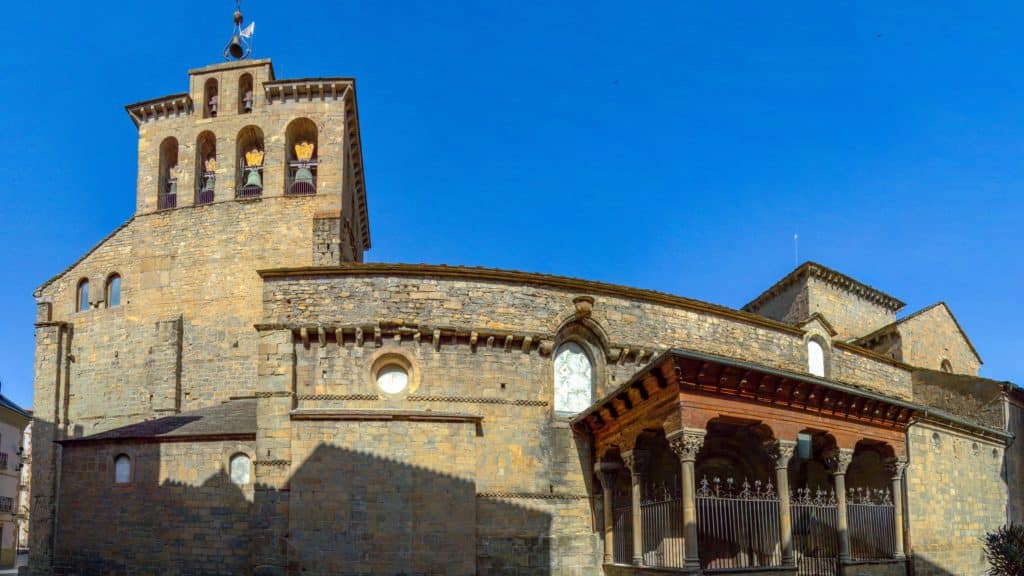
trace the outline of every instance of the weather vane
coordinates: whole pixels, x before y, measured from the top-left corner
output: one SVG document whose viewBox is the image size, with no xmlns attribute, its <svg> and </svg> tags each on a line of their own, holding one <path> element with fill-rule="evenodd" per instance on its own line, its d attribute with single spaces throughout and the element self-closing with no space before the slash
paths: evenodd
<svg viewBox="0 0 1024 576">
<path fill-rule="evenodd" d="M 233 15 L 234 23 L 234 29 L 230 42 L 225 46 L 223 54 L 226 60 L 247 58 L 251 55 L 252 49 L 252 39 L 254 32 L 255 21 L 242 28 L 243 16 L 240 7 L 240 0 L 236 0 L 236 10 Z"/>
</svg>

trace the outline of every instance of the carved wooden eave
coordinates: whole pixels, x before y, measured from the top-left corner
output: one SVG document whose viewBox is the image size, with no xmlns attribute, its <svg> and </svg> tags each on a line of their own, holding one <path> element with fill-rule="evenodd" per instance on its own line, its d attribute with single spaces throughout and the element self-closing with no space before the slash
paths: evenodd
<svg viewBox="0 0 1024 576">
<path fill-rule="evenodd" d="M 659 390 L 667 389 L 674 394 L 698 394 L 745 402 L 765 404 L 824 417 L 895 429 L 905 428 L 917 412 L 924 409 L 917 405 L 825 379 L 768 367 L 726 357 L 679 349 L 672 349 L 663 353 L 624 384 L 573 419 L 572 424 L 578 430 L 598 433 L 633 412 L 647 410 L 649 400 Z"/>
<path fill-rule="evenodd" d="M 185 116 L 191 114 L 193 110 L 193 101 L 187 93 L 182 93 L 127 105 L 125 108 L 136 127 L 146 122 L 173 117 Z"/>
</svg>

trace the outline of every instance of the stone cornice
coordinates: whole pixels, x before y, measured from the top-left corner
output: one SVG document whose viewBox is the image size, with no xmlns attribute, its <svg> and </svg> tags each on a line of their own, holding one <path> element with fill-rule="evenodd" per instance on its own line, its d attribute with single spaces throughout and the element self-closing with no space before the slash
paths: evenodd
<svg viewBox="0 0 1024 576">
<path fill-rule="evenodd" d="M 865 284 L 837 271 L 808 260 L 750 302 L 741 308 L 745 311 L 753 311 L 759 309 L 764 303 L 778 295 L 793 284 L 802 279 L 809 277 L 814 277 L 861 298 L 895 312 L 902 308 L 905 304 L 896 298 Z"/>
<path fill-rule="evenodd" d="M 145 122 L 173 117 L 187 116 L 193 112 L 193 102 L 188 93 L 181 93 L 127 105 L 125 108 L 137 128 Z"/>
<path fill-rule="evenodd" d="M 480 424 L 485 417 L 479 415 L 460 413 L 439 412 L 427 410 L 387 410 L 365 409 L 295 409 L 290 412 L 291 420 L 336 420 L 359 421 L 401 421 L 451 423 L 469 423 Z"/>
</svg>

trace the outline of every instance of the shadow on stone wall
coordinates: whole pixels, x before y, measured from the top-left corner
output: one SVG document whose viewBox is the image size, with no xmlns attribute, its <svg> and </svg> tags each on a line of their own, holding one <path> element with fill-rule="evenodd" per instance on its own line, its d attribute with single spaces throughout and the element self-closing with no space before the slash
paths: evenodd
<svg viewBox="0 0 1024 576">
<path fill-rule="evenodd" d="M 290 524 L 287 534 L 289 572 L 307 574 L 441 574 L 458 575 L 483 574 L 549 575 L 551 562 L 550 537 L 551 517 L 547 512 L 515 504 L 504 499 L 478 496 L 473 480 L 365 453 L 320 443 L 289 479 Z M 437 468 L 452 468 L 449 455 L 438 452 Z"/>
<path fill-rule="evenodd" d="M 481 574 L 545 576 L 552 573 L 551 513 L 511 502 L 509 498 L 478 496 L 474 481 L 364 453 L 321 443 L 289 478 L 289 491 L 257 486 L 252 499 L 231 481 L 223 469 L 195 485 L 161 481 L 161 443 L 120 442 L 69 445 L 63 448 L 55 574 L 147 574 L 246 575 L 269 559 L 286 573 L 307 575 L 406 574 Z M 113 460 L 118 453 L 130 451 L 135 473 L 129 485 L 113 484 Z M 52 573 L 35 564 L 32 573 Z M 204 441 L 189 445 L 202 453 Z M 287 558 L 287 567 L 272 559 Z M 212 459 L 223 448 L 210 449 Z"/>
</svg>

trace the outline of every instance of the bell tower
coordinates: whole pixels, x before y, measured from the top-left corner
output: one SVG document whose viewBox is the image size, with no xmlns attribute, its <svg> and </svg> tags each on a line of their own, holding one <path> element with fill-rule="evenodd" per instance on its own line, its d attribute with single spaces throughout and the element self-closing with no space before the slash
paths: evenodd
<svg viewBox="0 0 1024 576">
<path fill-rule="evenodd" d="M 360 260 L 370 246 L 354 79 L 346 77 L 307 78 L 291 80 L 277 78 L 270 59 L 250 59 L 254 23 L 245 24 L 240 10 L 235 10 L 233 35 L 223 51 L 225 62 L 189 70 L 188 91 L 141 102 L 125 107 L 139 131 L 136 216 L 213 207 L 226 203 L 263 202 L 262 210 L 273 211 L 279 202 L 307 202 L 316 229 L 322 232 L 313 242 L 324 247 L 321 254 L 313 254 L 313 266 Z"/>
</svg>

